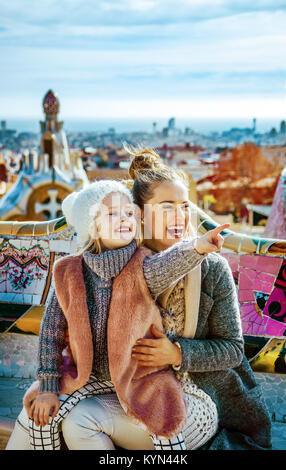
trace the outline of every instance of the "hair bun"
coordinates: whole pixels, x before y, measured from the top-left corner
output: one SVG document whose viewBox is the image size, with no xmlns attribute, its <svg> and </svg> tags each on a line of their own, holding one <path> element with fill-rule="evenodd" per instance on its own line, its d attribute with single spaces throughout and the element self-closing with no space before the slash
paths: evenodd
<svg viewBox="0 0 286 470">
<path fill-rule="evenodd" d="M 130 161 L 131 161 L 129 169 L 129 174 L 131 178 L 135 181 L 138 175 L 146 170 L 154 170 L 162 166 L 161 160 L 159 155 L 153 150 L 148 148 L 144 148 L 136 149 L 124 146 L 126 151 L 131 155 Z"/>
</svg>

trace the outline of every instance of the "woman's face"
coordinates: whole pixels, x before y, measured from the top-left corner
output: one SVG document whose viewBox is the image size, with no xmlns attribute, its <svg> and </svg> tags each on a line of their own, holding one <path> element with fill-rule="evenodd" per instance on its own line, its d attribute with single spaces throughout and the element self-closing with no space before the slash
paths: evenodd
<svg viewBox="0 0 286 470">
<path fill-rule="evenodd" d="M 94 222 L 94 225 L 91 234 L 93 238 L 98 238 L 100 242 L 102 249 L 116 249 L 127 245 L 136 237 L 136 227 L 137 221 L 135 215 L 135 206 L 126 195 L 114 191 L 104 198 Z"/>
<path fill-rule="evenodd" d="M 142 216 L 144 233 L 143 233 L 145 245 L 157 251 L 163 250 L 171 246 L 175 243 L 185 238 L 189 230 L 190 216 L 190 203 L 188 197 L 188 188 L 179 180 L 171 182 L 163 182 L 154 188 L 152 198 L 146 202 Z"/>
</svg>

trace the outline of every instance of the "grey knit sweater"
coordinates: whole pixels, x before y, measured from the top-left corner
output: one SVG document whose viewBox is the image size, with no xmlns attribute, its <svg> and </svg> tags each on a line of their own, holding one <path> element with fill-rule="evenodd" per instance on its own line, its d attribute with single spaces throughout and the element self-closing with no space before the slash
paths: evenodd
<svg viewBox="0 0 286 470">
<path fill-rule="evenodd" d="M 97 255 L 85 251 L 83 257 L 83 273 L 87 296 L 87 302 L 93 340 L 94 354 L 93 372 L 102 380 L 110 380 L 107 349 L 107 321 L 112 289 L 113 280 L 121 271 L 136 251 L 136 242 L 132 241 L 128 246 L 113 250 L 109 250 Z M 54 291 L 46 308 L 42 322 L 39 340 L 39 351 L 38 355 L 39 367 L 37 373 L 37 377 L 40 382 L 40 391 L 60 392 L 60 366 L 62 359 L 62 351 L 65 345 L 65 330 L 67 326 L 66 320 Z M 206 255 L 199 254 L 193 247 L 192 242 L 184 240 L 161 252 L 146 257 L 143 263 L 143 271 L 145 279 L 152 296 L 156 299 L 158 295 L 202 262 Z"/>
<path fill-rule="evenodd" d="M 182 301 L 184 297 L 184 289 L 178 284 L 169 298 L 167 306 L 170 315 L 174 316 L 175 328 L 182 353 L 181 373 L 187 373 L 193 382 L 210 397 L 216 403 L 219 420 L 219 426 L 218 433 L 205 445 L 199 449 L 222 450 L 254 450 L 269 449 L 271 445 L 271 419 L 263 395 L 261 386 L 256 383 L 254 374 L 244 354 L 244 343 L 242 331 L 239 306 L 236 289 L 231 269 L 226 259 L 217 253 L 211 253 L 203 261 L 201 265 L 201 287 L 199 312 L 196 333 L 193 339 L 180 337 L 180 319 L 184 313 L 184 305 Z M 168 325 L 163 317 L 163 324 L 168 330 Z"/>
</svg>

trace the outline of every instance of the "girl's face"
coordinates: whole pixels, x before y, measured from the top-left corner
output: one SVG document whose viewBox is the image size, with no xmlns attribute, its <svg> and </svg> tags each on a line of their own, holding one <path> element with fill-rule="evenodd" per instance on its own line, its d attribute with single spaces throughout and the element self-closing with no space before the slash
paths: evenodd
<svg viewBox="0 0 286 470">
<path fill-rule="evenodd" d="M 144 232 L 144 242 L 148 247 L 157 251 L 163 250 L 186 237 L 189 232 L 190 216 L 190 205 L 188 195 L 188 189 L 180 180 L 170 182 L 163 182 L 153 189 L 153 196 L 144 206 L 143 224 Z"/>
<path fill-rule="evenodd" d="M 114 191 L 104 198 L 94 222 L 94 225 L 91 234 L 93 238 L 98 238 L 100 242 L 102 249 L 116 249 L 127 245 L 135 238 L 137 222 L 135 215 L 136 215 L 136 207 L 126 195 Z"/>
</svg>

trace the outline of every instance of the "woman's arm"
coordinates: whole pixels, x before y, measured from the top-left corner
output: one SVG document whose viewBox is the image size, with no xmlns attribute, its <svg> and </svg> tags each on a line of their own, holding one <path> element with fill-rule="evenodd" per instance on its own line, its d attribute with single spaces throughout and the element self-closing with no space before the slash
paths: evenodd
<svg viewBox="0 0 286 470">
<path fill-rule="evenodd" d="M 40 392 L 47 392 L 60 393 L 60 376 L 61 378 L 60 368 L 62 361 L 62 352 L 65 346 L 65 331 L 67 328 L 67 322 L 58 301 L 55 290 L 54 289 L 47 306 L 42 320 L 39 338 L 39 342 L 38 359 L 39 365 L 37 373 L 37 378 L 40 383 Z"/>
<path fill-rule="evenodd" d="M 240 364 L 243 358 L 244 350 L 244 346 L 239 307 L 235 286 L 231 270 L 226 259 L 222 257 L 218 260 L 216 269 L 212 278 L 214 283 L 213 299 L 214 303 L 208 317 L 208 325 L 209 331 L 207 339 L 202 339 L 176 338 L 177 342 L 180 344 L 182 356 L 180 371 L 199 372 L 213 371 L 236 367 Z"/>
<path fill-rule="evenodd" d="M 159 294 L 165 291 L 165 290 L 200 264 L 207 254 L 200 254 L 194 247 L 194 241 L 186 240 L 182 240 L 181 242 L 175 243 L 172 247 L 145 258 L 143 262 L 143 271 L 146 282 L 152 296 L 156 299 Z"/>
<path fill-rule="evenodd" d="M 244 345 L 240 317 L 239 307 L 236 294 L 236 290 L 231 270 L 227 262 L 224 258 L 220 257 L 217 261 L 216 269 L 208 281 L 214 283 L 214 303 L 206 321 L 208 322 L 208 339 L 195 339 L 179 337 L 175 338 L 180 347 L 181 365 L 178 361 L 178 348 L 165 334 L 153 332 L 156 339 L 151 339 L 139 338 L 133 348 L 133 356 L 142 365 L 148 366 L 177 365 L 176 370 L 183 372 L 187 371 L 192 372 L 202 372 L 220 370 L 236 367 L 240 364 L 243 358 L 244 350 Z"/>
<path fill-rule="evenodd" d="M 199 265 L 207 255 L 209 253 L 219 251 L 223 245 L 224 239 L 220 232 L 229 227 L 230 223 L 220 225 L 204 234 L 203 236 L 192 239 L 184 240 L 175 244 L 171 247 L 152 256 L 147 256 L 143 262 L 143 272 L 148 288 L 155 299 L 161 293 Z"/>
</svg>

